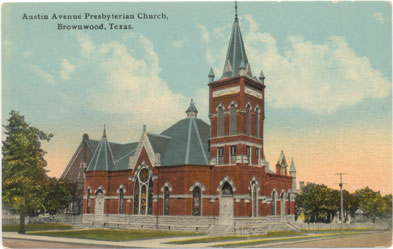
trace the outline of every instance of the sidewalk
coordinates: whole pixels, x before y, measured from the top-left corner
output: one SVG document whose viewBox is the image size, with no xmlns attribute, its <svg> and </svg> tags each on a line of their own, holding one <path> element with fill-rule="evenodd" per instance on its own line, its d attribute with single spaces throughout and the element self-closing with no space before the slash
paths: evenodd
<svg viewBox="0 0 393 249">
<path fill-rule="evenodd" d="M 168 244 L 164 244 L 169 241 L 182 240 L 189 238 L 187 237 L 174 237 L 153 239 L 143 240 L 137 240 L 117 242 L 113 241 L 103 241 L 86 239 L 72 238 L 56 237 L 36 235 L 20 234 L 16 232 L 3 232 L 2 235 L 3 238 L 14 239 L 18 239 L 40 241 L 59 242 L 66 243 L 70 243 L 102 246 L 104 245 L 110 247 L 120 247 L 137 248 L 141 247 L 148 248 L 190 248 L 213 247 L 211 246 L 217 242 L 212 243 L 190 244 L 186 245 Z M 205 235 L 203 236 L 194 236 L 191 238 L 198 238 L 211 237 Z"/>
</svg>

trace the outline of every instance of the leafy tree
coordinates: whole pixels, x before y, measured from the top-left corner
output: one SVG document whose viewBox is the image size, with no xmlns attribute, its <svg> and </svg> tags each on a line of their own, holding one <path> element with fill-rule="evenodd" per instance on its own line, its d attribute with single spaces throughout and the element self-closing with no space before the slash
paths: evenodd
<svg viewBox="0 0 393 249">
<path fill-rule="evenodd" d="M 388 194 L 388 195 L 383 196 L 383 207 L 382 211 L 383 215 L 387 216 L 391 216 L 392 214 L 392 194 Z"/>
<path fill-rule="evenodd" d="M 41 140 L 49 141 L 53 134 L 48 135 L 36 128 L 30 126 L 20 114 L 15 111 L 11 111 L 8 125 L 4 126 L 6 139 L 3 143 L 2 158 L 2 195 L 3 205 L 16 211 L 20 216 L 20 220 L 19 233 L 25 233 L 25 229 L 24 225 L 26 216 L 36 215 L 45 209 L 45 187 L 43 183 L 46 179 L 46 174 L 45 169 L 46 163 L 44 156 L 46 152 L 41 149 Z"/>
<path fill-rule="evenodd" d="M 366 216 L 372 219 L 373 222 L 375 222 L 376 218 L 382 214 L 384 205 L 384 202 L 379 191 L 377 192 L 374 191 L 368 187 L 355 191 L 354 195 L 358 202 L 359 202 L 359 206 L 363 211 Z"/>
<path fill-rule="evenodd" d="M 314 184 L 308 184 L 302 189 L 302 193 L 299 194 L 296 199 L 295 206 L 297 214 L 303 213 L 306 222 L 330 222 L 334 217 L 340 206 L 339 199 L 339 191 L 331 189 L 324 185 Z"/>
<path fill-rule="evenodd" d="M 76 189 L 76 184 L 72 183 L 65 179 L 47 178 L 45 185 L 45 195 L 44 204 L 47 213 L 51 215 L 55 215 L 61 210 L 66 209 L 69 204 L 75 197 Z"/>
</svg>

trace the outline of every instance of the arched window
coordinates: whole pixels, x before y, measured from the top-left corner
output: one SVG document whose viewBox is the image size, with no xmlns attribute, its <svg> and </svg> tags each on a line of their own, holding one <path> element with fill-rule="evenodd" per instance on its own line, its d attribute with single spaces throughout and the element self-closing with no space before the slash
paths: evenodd
<svg viewBox="0 0 393 249">
<path fill-rule="evenodd" d="M 119 214 L 123 214 L 124 210 L 124 193 L 123 189 L 119 189 Z"/>
<path fill-rule="evenodd" d="M 260 136 L 260 131 L 259 127 L 260 125 L 259 121 L 260 121 L 259 117 L 259 113 L 260 113 L 259 107 L 257 107 L 255 113 L 255 123 L 256 137 L 259 138 Z"/>
<path fill-rule="evenodd" d="M 218 109 L 218 136 L 224 136 L 224 111 L 222 107 L 220 106 Z"/>
<path fill-rule="evenodd" d="M 255 182 L 252 182 L 250 190 L 251 190 L 252 207 L 252 215 L 253 217 L 257 217 L 258 216 L 258 212 L 257 197 L 257 187 Z"/>
<path fill-rule="evenodd" d="M 91 205 L 90 189 L 91 188 L 88 188 L 87 191 L 87 211 L 85 212 L 90 213 Z"/>
<path fill-rule="evenodd" d="M 222 188 L 222 195 L 225 196 L 233 196 L 233 192 L 232 187 L 228 182 L 225 182 Z"/>
<path fill-rule="evenodd" d="M 193 191 L 193 210 L 192 214 L 195 216 L 200 216 L 201 214 L 201 189 L 199 187 L 195 187 Z"/>
<path fill-rule="evenodd" d="M 139 214 L 139 182 L 138 177 L 135 182 L 134 189 L 134 214 Z"/>
<path fill-rule="evenodd" d="M 290 195 L 292 194 L 288 193 L 287 199 L 288 203 L 288 209 L 287 214 L 290 214 L 291 204 L 290 199 Z"/>
<path fill-rule="evenodd" d="M 246 109 L 246 134 L 249 135 L 250 135 L 250 110 L 251 108 L 249 104 Z"/>
<path fill-rule="evenodd" d="M 168 187 L 165 187 L 164 190 L 164 215 L 168 215 L 170 214 L 169 209 L 170 211 L 170 192 Z"/>
<path fill-rule="evenodd" d="M 277 192 L 273 191 L 272 196 L 272 215 L 276 215 L 276 193 Z"/>
<path fill-rule="evenodd" d="M 230 107 L 230 130 L 229 134 L 232 135 L 236 134 L 237 132 L 236 113 L 236 109 L 234 104 L 233 103 Z"/>
<path fill-rule="evenodd" d="M 152 206 L 153 200 L 153 182 L 151 173 L 148 168 L 144 167 L 138 172 L 135 182 L 134 193 L 134 214 L 139 214 L 143 215 L 148 214 L 152 214 L 153 210 Z"/>
<path fill-rule="evenodd" d="M 149 183 L 148 200 L 148 214 L 152 214 L 153 212 L 153 182 L 152 178 L 150 178 Z"/>
</svg>

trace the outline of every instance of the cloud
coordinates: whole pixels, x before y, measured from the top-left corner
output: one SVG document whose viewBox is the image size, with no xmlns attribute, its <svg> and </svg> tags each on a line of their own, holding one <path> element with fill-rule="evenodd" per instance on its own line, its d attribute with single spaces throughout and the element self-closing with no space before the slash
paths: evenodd
<svg viewBox="0 0 393 249">
<path fill-rule="evenodd" d="M 210 34 L 207 29 L 206 26 L 199 24 L 197 24 L 197 27 L 200 29 L 201 33 L 201 41 L 205 42 L 205 43 L 209 42 L 210 38 Z"/>
<path fill-rule="evenodd" d="M 384 24 L 385 21 L 384 18 L 383 14 L 380 12 L 374 12 L 373 15 L 380 24 Z"/>
<path fill-rule="evenodd" d="M 55 80 L 53 76 L 49 73 L 38 66 L 33 64 L 29 64 L 28 66 L 27 64 L 28 69 L 34 74 L 45 81 L 50 84 L 54 84 L 55 82 Z"/>
<path fill-rule="evenodd" d="M 87 34 L 76 34 L 76 39 L 81 47 L 81 57 L 88 56 L 89 60 L 78 70 L 82 74 L 94 74 L 95 78 L 86 83 L 93 86 L 85 98 L 87 105 L 95 111 L 97 111 L 128 118 L 123 125 L 130 127 L 142 127 L 142 124 L 147 124 L 149 131 L 161 131 L 171 125 L 176 121 L 186 117 L 185 111 L 188 106 L 191 96 L 185 96 L 181 94 L 177 94 L 168 88 L 168 84 L 160 78 L 161 69 L 159 65 L 159 58 L 151 41 L 141 34 L 135 34 L 125 37 L 122 42 L 115 41 L 104 43 L 93 43 Z"/>
<path fill-rule="evenodd" d="M 391 88 L 390 83 L 379 70 L 373 68 L 367 57 L 358 56 L 342 36 L 333 36 L 321 44 L 315 44 L 299 35 L 292 35 L 287 38 L 284 48 L 279 50 L 276 40 L 271 34 L 259 31 L 258 26 L 251 15 L 245 15 L 242 24 L 246 24 L 242 29 L 247 53 L 254 75 L 258 76 L 262 68 L 266 77 L 265 81 L 268 91 L 266 98 L 267 104 L 276 108 L 285 108 L 296 107 L 320 114 L 332 113 L 344 107 L 359 104 L 364 98 L 384 98 L 388 96 Z M 217 68 L 222 68 L 225 56 L 222 52 L 224 44 L 218 37 L 207 44 L 206 55 L 206 60 Z M 227 29 L 228 37 L 231 30 Z"/>
<path fill-rule="evenodd" d="M 177 41 L 173 41 L 172 44 L 174 47 L 178 48 L 182 48 L 184 44 L 184 41 L 180 40 L 175 40 Z"/>
<path fill-rule="evenodd" d="M 61 63 L 61 67 L 62 67 L 60 71 L 61 78 L 64 80 L 68 80 L 70 79 L 70 75 L 74 70 L 75 72 L 75 65 L 69 63 L 67 59 L 63 59 Z"/>
</svg>

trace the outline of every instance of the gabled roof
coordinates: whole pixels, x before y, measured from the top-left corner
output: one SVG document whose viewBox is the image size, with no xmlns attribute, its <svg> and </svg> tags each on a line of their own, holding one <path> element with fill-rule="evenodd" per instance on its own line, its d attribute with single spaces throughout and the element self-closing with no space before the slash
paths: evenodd
<svg viewBox="0 0 393 249">
<path fill-rule="evenodd" d="M 288 166 L 285 156 L 284 151 L 283 153 L 282 149 L 278 160 L 277 163 L 279 165 L 286 167 Z"/>
<path fill-rule="evenodd" d="M 94 153 L 93 157 L 90 162 L 88 166 L 86 171 L 110 171 L 114 169 L 114 163 L 112 151 L 107 139 L 105 129 L 101 140 L 98 144 Z"/>
<path fill-rule="evenodd" d="M 253 77 L 252 74 L 245 50 L 244 44 L 240 29 L 237 13 L 235 15 L 235 19 L 233 24 L 232 31 L 225 61 L 223 73 L 222 78 L 227 77 L 233 77 L 241 75 L 247 75 L 245 76 Z M 241 74 L 241 68 L 244 72 Z"/>
</svg>

